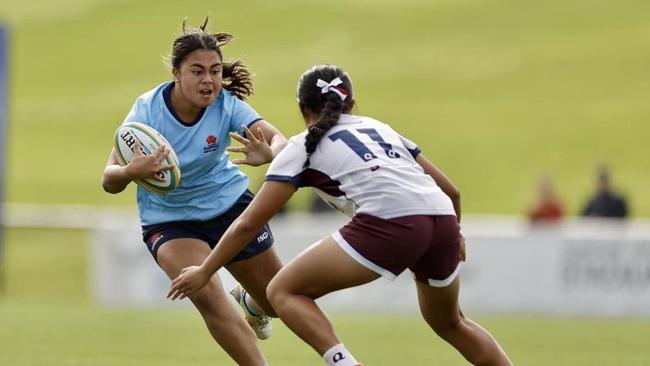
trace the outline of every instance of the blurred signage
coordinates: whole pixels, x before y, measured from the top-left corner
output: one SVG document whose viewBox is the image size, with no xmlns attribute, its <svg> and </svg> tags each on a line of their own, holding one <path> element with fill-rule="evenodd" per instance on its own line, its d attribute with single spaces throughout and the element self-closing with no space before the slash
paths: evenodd
<svg viewBox="0 0 650 366">
<path fill-rule="evenodd" d="M 634 241 L 618 240 L 590 241 L 579 240 L 581 241 L 566 241 L 562 256 L 561 283 L 565 291 L 571 292 L 580 291 L 605 291 L 616 293 L 637 290 L 650 290 L 650 241 Z"/>
<path fill-rule="evenodd" d="M 463 220 L 463 229 L 467 242 L 467 261 L 461 268 L 461 304 L 468 312 L 573 315 L 579 316 L 650 317 L 650 221 L 599 223 L 576 220 L 549 227 L 530 227 L 523 221 L 494 217 L 488 219 L 466 216 Z M 92 247 L 93 286 L 97 302 L 106 305 L 129 306 L 169 306 L 174 304 L 164 298 L 170 282 L 156 265 L 142 242 L 136 219 L 128 221 L 128 226 L 110 224 L 110 220 L 105 219 L 96 227 Z M 319 300 L 325 308 L 340 310 L 418 312 L 414 281 L 407 270 L 394 281 L 380 279 L 365 285 L 336 292 Z M 274 218 L 271 224 L 278 253 L 285 263 L 322 237 L 337 230 L 348 220 L 342 215 L 321 216 L 292 214 Z M 221 274 L 226 289 L 235 283 L 228 273 Z"/>
</svg>

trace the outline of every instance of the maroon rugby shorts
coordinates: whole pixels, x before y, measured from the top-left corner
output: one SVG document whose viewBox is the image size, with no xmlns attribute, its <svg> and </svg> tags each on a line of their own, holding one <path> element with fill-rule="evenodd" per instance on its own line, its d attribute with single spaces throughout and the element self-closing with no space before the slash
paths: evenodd
<svg viewBox="0 0 650 366">
<path fill-rule="evenodd" d="M 416 280 L 435 287 L 446 287 L 454 280 L 458 273 L 461 235 L 456 216 L 451 215 L 437 216 L 415 215 L 389 219 L 384 219 L 366 214 L 358 214 L 351 221 L 332 236 L 342 249 L 362 265 L 387 278 L 393 280 L 407 268 L 412 271 Z"/>
</svg>

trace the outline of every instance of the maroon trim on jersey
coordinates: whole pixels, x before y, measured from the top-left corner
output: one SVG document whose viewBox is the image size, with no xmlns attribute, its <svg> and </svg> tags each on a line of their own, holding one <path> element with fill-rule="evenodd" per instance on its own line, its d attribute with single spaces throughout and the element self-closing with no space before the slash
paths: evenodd
<svg viewBox="0 0 650 366">
<path fill-rule="evenodd" d="M 312 187 L 317 188 L 326 193 L 332 196 L 338 197 L 346 194 L 339 189 L 339 187 L 341 184 L 339 181 L 331 179 L 328 175 L 316 170 L 308 168 L 300 173 L 297 177 L 300 183 L 299 187 Z"/>
</svg>

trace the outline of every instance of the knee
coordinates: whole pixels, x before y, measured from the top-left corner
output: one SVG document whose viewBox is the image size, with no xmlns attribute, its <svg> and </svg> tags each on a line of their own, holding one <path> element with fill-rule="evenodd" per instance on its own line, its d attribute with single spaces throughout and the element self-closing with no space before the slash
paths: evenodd
<svg viewBox="0 0 650 366">
<path fill-rule="evenodd" d="M 446 339 L 455 334 L 462 328 L 463 324 L 463 317 L 461 313 L 457 316 L 451 317 L 443 319 L 427 319 L 427 322 L 430 326 L 441 338 Z"/>
<path fill-rule="evenodd" d="M 247 297 L 254 299 L 255 302 L 259 308 L 263 311 L 265 315 L 275 318 L 279 317 L 278 316 L 270 301 L 267 296 L 268 292 L 269 291 L 265 290 L 264 298 L 263 298 L 259 300 L 256 298 L 251 297 L 250 293 L 247 294 Z"/>
<path fill-rule="evenodd" d="M 205 291 L 200 291 L 193 295 L 189 296 L 189 298 L 205 320 L 206 322 L 214 324 L 222 323 L 226 323 L 232 319 L 237 313 L 234 311 L 228 311 L 231 307 L 225 306 L 228 302 L 225 295 L 222 296 L 214 291 L 208 291 L 205 288 Z"/>
<path fill-rule="evenodd" d="M 209 295 L 201 291 L 201 292 L 191 295 L 188 297 L 193 304 L 200 313 L 205 315 L 209 315 L 214 317 L 218 317 L 221 313 L 217 304 Z"/>
<path fill-rule="evenodd" d="M 269 283 L 266 289 L 267 298 L 273 309 L 277 312 L 279 307 L 281 307 L 285 300 L 288 296 L 288 292 L 284 286 L 283 287 L 281 281 L 277 281 L 274 277 Z"/>
</svg>

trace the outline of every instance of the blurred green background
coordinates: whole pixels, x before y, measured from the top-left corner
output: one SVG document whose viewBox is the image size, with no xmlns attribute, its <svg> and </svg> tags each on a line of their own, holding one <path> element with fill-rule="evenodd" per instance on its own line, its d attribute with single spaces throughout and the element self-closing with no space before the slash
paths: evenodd
<svg viewBox="0 0 650 366">
<path fill-rule="evenodd" d="M 552 175 L 571 215 L 577 213 L 594 188 L 594 168 L 603 161 L 612 168 L 615 187 L 627 194 L 634 217 L 650 217 L 648 119 L 650 112 L 648 97 L 650 74 L 650 3 L 645 1 L 415 0 L 375 1 L 249 1 L 57 0 L 9 0 L 0 2 L 0 19 L 10 26 L 11 35 L 7 202 L 14 203 L 64 203 L 125 206 L 134 204 L 134 190 L 114 196 L 103 193 L 99 182 L 112 142 L 112 135 L 137 96 L 168 78 L 169 71 L 162 62 L 185 15 L 196 26 L 210 13 L 211 29 L 231 32 L 239 38 L 224 50 L 227 59 L 242 57 L 255 75 L 256 94 L 249 102 L 289 137 L 303 129 L 295 103 L 295 85 L 300 74 L 314 63 L 333 62 L 350 72 L 355 84 L 359 112 L 386 121 L 415 142 L 462 189 L 464 212 L 479 214 L 521 214 L 533 198 L 537 179 L 543 172 Z M 5 287 L 0 303 L 0 365 L 203 365 L 230 364 L 226 356 L 213 344 L 195 311 L 100 309 L 93 304 L 89 282 L 87 232 L 80 230 L 11 228 L 6 232 Z M 506 316 L 477 317 L 505 346 L 518 365 L 650 365 L 648 319 L 612 320 Z M 366 364 L 465 365 L 458 354 L 428 331 L 416 315 L 334 314 L 340 335 Z M 276 336 L 262 346 L 274 365 L 318 364 L 318 357 L 276 321 Z M 245 169 L 253 177 L 253 189 L 259 185 L 265 169 Z M 290 204 L 295 208 L 306 207 L 307 192 Z"/>
<path fill-rule="evenodd" d="M 614 184 L 629 197 L 633 216 L 650 216 L 650 167 L 647 163 L 650 107 L 647 101 L 650 76 L 650 27 L 647 16 L 650 6 L 647 1 L 484 1 L 474 0 L 333 1 L 325 2 L 283 1 L 182 2 L 139 0 L 62 0 L 52 3 L 42 0 L 11 0 L 0 3 L 0 15 L 12 28 L 8 202 L 69 203 L 121 205 L 134 203 L 133 192 L 112 197 L 102 192 L 99 179 L 112 143 L 112 135 L 137 96 L 169 78 L 169 71 L 162 62 L 185 15 L 196 26 L 210 13 L 211 29 L 231 32 L 239 38 L 224 50 L 226 59 L 242 57 L 255 74 L 256 95 L 249 102 L 288 136 L 303 130 L 295 102 L 295 85 L 300 74 L 314 63 L 333 62 L 349 71 L 355 83 L 359 112 L 388 122 L 420 145 L 424 153 L 447 173 L 462 190 L 465 213 L 521 213 L 533 197 L 537 178 L 544 172 L 552 175 L 571 215 L 577 213 L 594 188 L 595 166 L 604 161 L 612 167 Z M 265 169 L 248 169 L 256 189 Z M 304 193 L 293 206 L 304 207 Z"/>
</svg>

